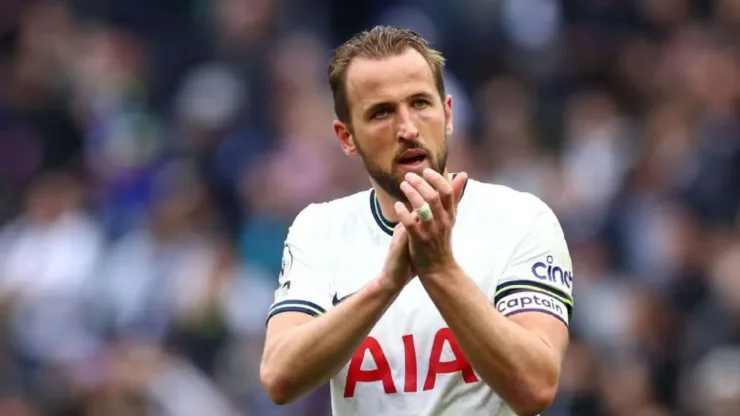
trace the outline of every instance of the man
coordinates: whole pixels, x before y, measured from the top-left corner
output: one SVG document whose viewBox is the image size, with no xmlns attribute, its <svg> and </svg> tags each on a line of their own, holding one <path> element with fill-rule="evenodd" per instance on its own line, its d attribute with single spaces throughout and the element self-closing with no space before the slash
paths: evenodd
<svg viewBox="0 0 740 416">
<path fill-rule="evenodd" d="M 337 200 L 309 205 L 295 219 L 285 243 L 283 266 L 275 301 L 270 310 L 261 373 L 262 383 L 276 404 L 288 403 L 330 380 L 334 415 L 536 415 L 547 409 L 556 394 L 562 358 L 568 342 L 568 325 L 573 301 L 571 261 L 560 225 L 550 209 L 535 196 L 469 179 L 464 172 L 453 176 L 446 170 L 447 138 L 453 133 L 451 99 L 443 90 L 443 57 L 412 31 L 380 26 L 360 34 L 338 48 L 328 70 L 338 119 L 333 128 L 345 154 L 361 158 L 370 176 L 372 189 Z"/>
</svg>

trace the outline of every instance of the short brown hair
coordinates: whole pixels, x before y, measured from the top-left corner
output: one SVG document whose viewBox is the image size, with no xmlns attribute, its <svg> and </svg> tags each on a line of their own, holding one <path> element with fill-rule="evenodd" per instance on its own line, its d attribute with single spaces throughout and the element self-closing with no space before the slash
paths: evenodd
<svg viewBox="0 0 740 416">
<path fill-rule="evenodd" d="M 333 57 L 330 62 L 328 70 L 329 81 L 333 95 L 335 112 L 339 120 L 343 122 L 350 122 L 350 111 L 346 91 L 346 78 L 349 66 L 354 58 L 359 57 L 374 59 L 380 59 L 403 53 L 408 48 L 412 48 L 421 54 L 430 66 L 440 97 L 444 99 L 445 91 L 443 73 L 445 62 L 444 58 L 440 52 L 431 48 L 426 40 L 418 34 L 410 30 L 385 26 L 376 26 L 370 30 L 359 33 L 336 49 Z"/>
</svg>

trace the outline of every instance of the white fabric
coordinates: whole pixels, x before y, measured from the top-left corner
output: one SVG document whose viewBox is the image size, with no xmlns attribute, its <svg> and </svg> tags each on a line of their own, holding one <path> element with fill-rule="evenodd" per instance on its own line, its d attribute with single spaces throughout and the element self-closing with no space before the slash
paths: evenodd
<svg viewBox="0 0 740 416">
<path fill-rule="evenodd" d="M 471 369 L 447 372 L 456 358 L 456 351 L 461 354 L 445 322 L 419 281 L 415 279 L 408 284 L 369 334 L 364 346 L 376 345 L 355 358 L 364 375 L 370 378 L 372 370 L 387 368 L 390 374 L 385 381 L 347 382 L 352 363 L 348 363 L 331 380 L 332 405 L 335 416 L 419 415 L 514 415 L 512 411 Z M 568 323 L 572 296 L 572 268 L 567 246 L 559 224 L 551 210 L 536 197 L 500 186 L 469 180 L 459 207 L 458 219 L 453 232 L 453 247 L 455 258 L 467 274 L 505 315 L 525 311 L 546 313 Z M 299 310 L 318 316 L 334 307 L 334 302 L 355 293 L 380 272 L 392 237 L 377 222 L 371 211 L 371 191 L 366 191 L 326 203 L 310 205 L 296 218 L 287 238 L 283 271 L 270 316 L 285 310 Z M 437 374 L 429 376 L 430 362 L 437 362 Z"/>
</svg>

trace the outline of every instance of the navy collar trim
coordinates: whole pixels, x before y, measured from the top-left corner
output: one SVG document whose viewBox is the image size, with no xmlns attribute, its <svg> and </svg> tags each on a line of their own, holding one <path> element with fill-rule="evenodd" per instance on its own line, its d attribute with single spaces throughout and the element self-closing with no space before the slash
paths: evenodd
<svg viewBox="0 0 740 416">
<path fill-rule="evenodd" d="M 376 193 L 373 188 L 370 193 L 370 197 L 369 199 L 370 205 L 370 209 L 373 217 L 375 221 L 381 230 L 388 235 L 392 235 L 396 225 L 397 225 L 397 222 L 393 222 L 384 217 Z M 464 185 L 461 197 L 465 194 L 465 190 L 468 184 L 467 183 Z M 456 175 L 458 173 L 453 173 L 453 180 Z"/>
</svg>

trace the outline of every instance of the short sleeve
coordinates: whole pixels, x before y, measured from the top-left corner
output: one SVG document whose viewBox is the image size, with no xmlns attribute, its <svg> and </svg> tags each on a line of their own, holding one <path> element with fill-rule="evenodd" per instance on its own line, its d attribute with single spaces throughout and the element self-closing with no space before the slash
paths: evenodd
<svg viewBox="0 0 740 416">
<path fill-rule="evenodd" d="M 328 222 L 319 204 L 311 204 L 299 213 L 290 228 L 284 244 L 281 269 L 278 280 L 279 286 L 275 293 L 275 299 L 269 310 L 267 320 L 282 312 L 301 312 L 313 316 L 318 316 L 324 313 L 332 304 L 331 274 L 326 257 L 327 248 Z"/>
<path fill-rule="evenodd" d="M 536 208 L 532 220 L 528 222 L 528 231 L 518 243 L 498 282 L 494 298 L 494 303 L 498 311 L 505 316 L 510 316 L 524 312 L 538 312 L 548 314 L 560 320 L 568 327 L 573 309 L 573 272 L 571 259 L 563 231 L 555 215 L 547 205 L 535 197 L 531 196 Z"/>
</svg>

